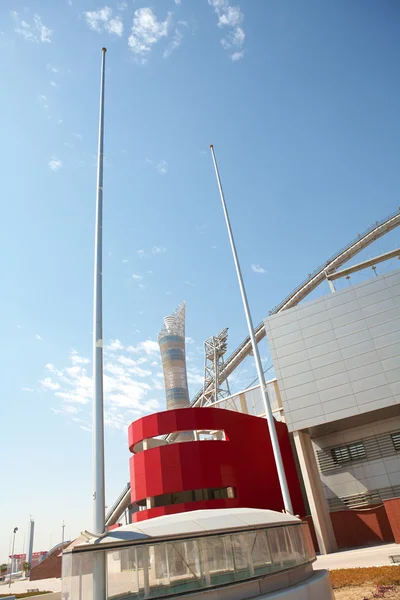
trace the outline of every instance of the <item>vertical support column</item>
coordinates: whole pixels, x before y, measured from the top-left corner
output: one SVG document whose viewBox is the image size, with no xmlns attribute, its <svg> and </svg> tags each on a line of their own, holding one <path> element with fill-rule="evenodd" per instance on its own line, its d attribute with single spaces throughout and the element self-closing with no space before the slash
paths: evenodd
<svg viewBox="0 0 400 600">
<path fill-rule="evenodd" d="M 332 280 L 330 280 L 328 275 L 326 271 L 325 272 L 325 276 L 329 286 L 330 290 L 332 293 L 336 292 L 336 289 L 334 284 Z"/>
<path fill-rule="evenodd" d="M 328 554 L 337 550 L 337 545 L 334 533 L 326 499 L 324 495 L 321 480 L 312 446 L 310 435 L 302 431 L 294 431 L 293 437 L 301 470 L 312 517 L 319 548 L 321 554 Z"/>
</svg>

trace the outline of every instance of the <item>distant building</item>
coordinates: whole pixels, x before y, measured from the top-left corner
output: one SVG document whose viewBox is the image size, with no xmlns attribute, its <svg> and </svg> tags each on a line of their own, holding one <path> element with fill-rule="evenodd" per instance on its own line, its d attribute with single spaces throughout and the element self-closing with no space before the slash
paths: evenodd
<svg viewBox="0 0 400 600">
<path fill-rule="evenodd" d="M 167 410 L 190 407 L 190 402 L 187 381 L 185 345 L 185 302 L 182 302 L 173 314 L 168 316 L 164 317 L 164 327 L 160 332 L 158 338 L 160 349 L 164 375 Z"/>
</svg>

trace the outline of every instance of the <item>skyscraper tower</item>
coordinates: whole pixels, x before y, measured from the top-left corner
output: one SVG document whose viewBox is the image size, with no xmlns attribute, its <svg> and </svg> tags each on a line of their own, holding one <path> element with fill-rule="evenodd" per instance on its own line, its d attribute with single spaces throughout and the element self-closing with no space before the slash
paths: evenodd
<svg viewBox="0 0 400 600">
<path fill-rule="evenodd" d="M 187 382 L 185 344 L 185 302 L 182 302 L 173 314 L 168 316 L 164 317 L 164 327 L 160 332 L 158 338 L 160 349 L 163 369 L 166 394 L 167 409 L 185 408 L 190 406 L 189 394 Z"/>
</svg>

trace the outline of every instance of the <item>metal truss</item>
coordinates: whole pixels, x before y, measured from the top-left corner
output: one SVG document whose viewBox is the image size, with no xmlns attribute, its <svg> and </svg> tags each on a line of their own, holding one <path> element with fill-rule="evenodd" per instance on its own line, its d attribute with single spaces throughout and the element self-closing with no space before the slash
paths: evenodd
<svg viewBox="0 0 400 600">
<path fill-rule="evenodd" d="M 200 406 L 204 406 L 215 402 L 230 395 L 229 383 L 227 378 L 221 379 L 221 374 L 224 370 L 224 355 L 227 349 L 228 328 L 224 328 L 218 335 L 211 337 L 204 342 L 205 360 L 203 393 Z"/>
</svg>

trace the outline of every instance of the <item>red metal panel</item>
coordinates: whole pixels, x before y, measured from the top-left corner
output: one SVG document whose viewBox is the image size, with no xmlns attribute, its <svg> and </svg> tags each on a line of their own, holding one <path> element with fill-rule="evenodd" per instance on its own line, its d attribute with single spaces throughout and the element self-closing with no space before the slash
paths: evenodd
<svg viewBox="0 0 400 600">
<path fill-rule="evenodd" d="M 136 444 L 148 438 L 175 432 L 207 429 L 225 431 L 226 441 L 215 440 L 182 442 L 153 448 L 133 455 L 130 460 L 131 496 L 132 502 L 163 494 L 199 489 L 232 487 L 235 491 L 235 498 L 177 504 L 135 512 L 132 519 L 136 521 L 156 516 L 204 508 L 236 507 L 267 508 L 280 511 L 284 508 L 266 420 L 236 412 L 208 407 L 171 410 L 147 416 L 131 424 L 129 428 L 129 446 L 132 453 Z M 304 516 L 304 506 L 287 428 L 284 423 L 276 422 L 276 429 L 295 513 Z"/>
</svg>

